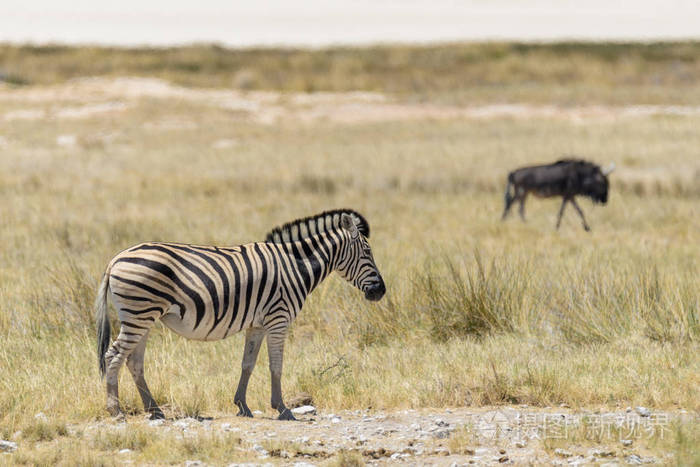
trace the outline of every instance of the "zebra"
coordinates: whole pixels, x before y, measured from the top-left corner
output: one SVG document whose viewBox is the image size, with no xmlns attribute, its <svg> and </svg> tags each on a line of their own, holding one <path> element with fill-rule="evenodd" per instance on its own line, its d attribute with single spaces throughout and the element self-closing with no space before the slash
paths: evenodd
<svg viewBox="0 0 700 467">
<path fill-rule="evenodd" d="M 138 244 L 119 253 L 110 261 L 103 275 L 96 301 L 98 363 L 101 375 L 106 380 L 107 410 L 112 416 L 124 418 L 118 399 L 118 374 L 125 360 L 146 409 L 153 419 L 166 418 L 152 396 L 144 377 L 144 355 L 149 332 L 158 319 L 174 332 L 187 338 L 204 341 L 220 340 L 246 329 L 241 375 L 233 401 L 239 409 L 238 416 L 253 417 L 246 400 L 247 387 L 263 338 L 267 340 L 271 378 L 271 406 L 279 412 L 279 420 L 296 420 L 283 401 L 281 387 L 284 341 L 289 327 L 301 309 L 308 294 L 334 270 L 363 292 L 367 300 L 376 301 L 383 297 L 386 287 L 374 260 L 368 240 L 370 232 L 369 224 L 363 216 L 352 209 L 325 211 L 317 215 L 296 220 L 273 229 L 262 242 L 226 247 L 154 242 Z M 108 294 L 117 311 L 120 324 L 119 335 L 110 346 L 110 325 L 108 317 Z"/>
</svg>

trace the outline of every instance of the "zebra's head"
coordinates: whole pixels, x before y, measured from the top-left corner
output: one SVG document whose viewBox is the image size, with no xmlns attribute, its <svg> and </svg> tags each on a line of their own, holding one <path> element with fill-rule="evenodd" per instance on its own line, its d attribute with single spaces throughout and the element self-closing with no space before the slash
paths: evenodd
<svg viewBox="0 0 700 467">
<path fill-rule="evenodd" d="M 365 294 L 365 298 L 371 301 L 378 301 L 384 296 L 386 289 L 383 279 L 375 263 L 367 237 L 360 231 L 352 214 L 342 213 L 340 224 L 347 241 L 343 245 L 337 265 L 337 271 L 341 276 L 360 290 Z"/>
</svg>

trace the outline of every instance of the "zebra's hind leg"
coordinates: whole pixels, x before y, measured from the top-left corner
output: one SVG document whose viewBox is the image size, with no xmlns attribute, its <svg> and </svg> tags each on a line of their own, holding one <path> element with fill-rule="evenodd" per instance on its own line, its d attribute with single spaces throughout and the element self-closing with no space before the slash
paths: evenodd
<svg viewBox="0 0 700 467">
<path fill-rule="evenodd" d="M 121 366 L 138 345 L 142 338 L 148 331 L 148 329 L 129 327 L 126 323 L 122 323 L 119 335 L 112 345 L 105 357 L 107 364 L 106 376 L 107 396 L 107 402 L 106 407 L 111 416 L 122 417 L 124 416 L 119 403 L 118 392 L 118 379 Z"/>
<path fill-rule="evenodd" d="M 249 379 L 255 366 L 259 350 L 265 333 L 264 329 L 258 328 L 249 328 L 246 333 L 246 337 L 242 362 L 242 371 L 237 390 L 234 398 L 234 402 L 239 408 L 238 416 L 249 417 L 253 417 L 252 413 L 246 403 L 246 399 L 247 387 Z"/>
<path fill-rule="evenodd" d="M 126 363 L 134 380 L 134 382 L 138 390 L 144 406 L 144 409 L 151 414 L 151 419 L 164 419 L 165 417 L 163 413 L 152 396 L 144 377 L 144 358 L 146 345 L 148 338 L 148 330 L 131 354 L 128 357 Z"/>
<path fill-rule="evenodd" d="M 269 360 L 269 364 L 271 375 L 271 404 L 273 408 L 278 410 L 279 413 L 278 420 L 296 420 L 291 411 L 284 405 L 281 388 L 281 378 L 283 363 L 283 359 L 284 343 L 286 335 L 286 329 L 281 331 L 271 331 L 267 336 L 267 340 Z"/>
</svg>

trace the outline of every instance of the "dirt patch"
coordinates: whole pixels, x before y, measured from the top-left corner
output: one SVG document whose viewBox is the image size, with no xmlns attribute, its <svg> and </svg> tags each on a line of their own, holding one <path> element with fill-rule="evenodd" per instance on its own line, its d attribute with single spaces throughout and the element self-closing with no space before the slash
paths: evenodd
<svg viewBox="0 0 700 467">
<path fill-rule="evenodd" d="M 245 119 L 263 124 L 274 124 L 281 121 L 293 121 L 308 124 L 323 122 L 350 124 L 385 121 L 466 119 L 525 118 L 560 119 L 575 121 L 594 121 L 641 117 L 653 115 L 700 115 L 700 106 L 674 106 L 652 105 L 628 106 L 605 106 L 599 105 L 568 107 L 555 105 L 501 104 L 466 106 L 455 106 L 424 103 L 402 103 L 380 93 L 360 92 L 333 93 L 329 92 L 309 93 L 288 93 L 215 89 L 196 89 L 173 85 L 165 81 L 152 78 L 83 78 L 59 85 L 16 88 L 6 86 L 0 87 L 0 101 L 37 105 L 51 103 L 51 110 L 38 110 L 34 108 L 19 108 L 2 114 L 3 120 L 36 120 L 46 118 L 86 118 L 99 114 L 124 110 L 133 102 L 143 98 L 176 100 L 216 107 L 231 111 Z"/>
<path fill-rule="evenodd" d="M 299 422 L 281 422 L 259 411 L 252 420 L 225 415 L 199 421 L 192 418 L 150 421 L 141 416 L 130 417 L 126 423 L 102 422 L 88 426 L 86 432 L 109 429 L 120 430 L 127 426 L 149 426 L 173 435 L 191 438 L 218 432 L 235 434 L 243 440 L 242 448 L 261 463 L 271 462 L 292 465 L 301 462 L 312 464 L 346 453 L 358 455 L 369 464 L 399 463 L 448 465 L 453 464 L 533 464 L 555 463 L 573 465 L 602 462 L 662 464 L 670 460 L 670 454 L 656 452 L 651 456 L 643 447 L 648 439 L 671 435 L 671 424 L 675 419 L 692 416 L 681 413 L 654 412 L 643 408 L 614 412 L 575 412 L 567 409 L 551 410 L 522 407 L 503 407 L 479 409 L 406 410 L 387 412 L 358 411 L 322 412 L 298 416 Z"/>
</svg>

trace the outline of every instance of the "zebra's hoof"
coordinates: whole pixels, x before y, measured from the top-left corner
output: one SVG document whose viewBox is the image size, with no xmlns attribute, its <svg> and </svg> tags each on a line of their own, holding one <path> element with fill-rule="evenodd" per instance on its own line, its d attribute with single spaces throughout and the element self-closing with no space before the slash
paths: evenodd
<svg viewBox="0 0 700 467">
<path fill-rule="evenodd" d="M 166 418 L 161 410 L 157 410 L 152 412 L 151 411 L 150 420 L 163 420 Z"/>
<path fill-rule="evenodd" d="M 286 408 L 280 413 L 279 417 L 278 415 L 278 420 L 297 421 L 297 420 L 293 415 L 290 409 Z"/>
</svg>

